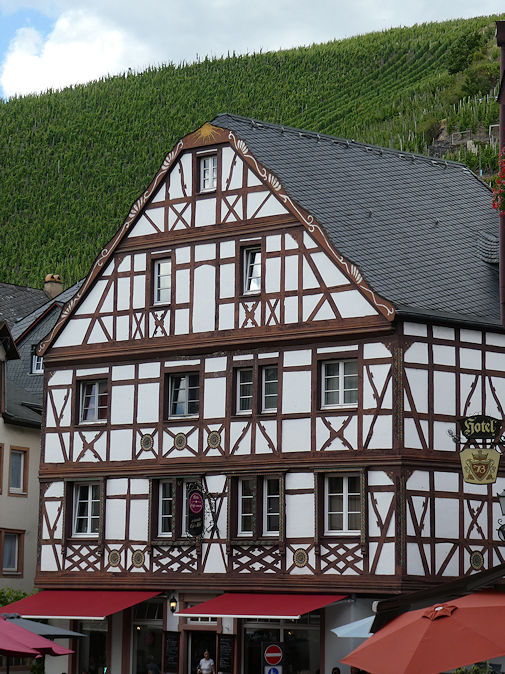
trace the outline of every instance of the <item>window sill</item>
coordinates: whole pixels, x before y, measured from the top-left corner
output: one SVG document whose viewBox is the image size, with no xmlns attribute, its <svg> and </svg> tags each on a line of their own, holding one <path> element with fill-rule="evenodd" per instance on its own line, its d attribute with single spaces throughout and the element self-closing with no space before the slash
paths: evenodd
<svg viewBox="0 0 505 674">
<path fill-rule="evenodd" d="M 342 538 L 347 539 L 354 538 L 359 539 L 361 536 L 361 531 L 355 531 L 345 532 L 330 532 L 326 533 L 326 531 L 322 536 L 322 540 L 337 540 Z"/>
<path fill-rule="evenodd" d="M 21 571 L 15 570 L 3 569 L 0 574 L 0 576 L 5 576 L 12 577 L 16 576 L 17 577 L 22 577 L 23 575 Z"/>
<path fill-rule="evenodd" d="M 197 195 L 199 196 L 203 196 L 215 194 L 217 193 L 217 186 L 215 187 L 203 189 L 198 190 Z"/>
<path fill-rule="evenodd" d="M 159 537 L 151 541 L 151 545 L 161 547 L 185 547 L 199 543 L 201 540 L 194 537 L 186 537 L 178 538 L 174 539 L 169 537 Z"/>
<path fill-rule="evenodd" d="M 99 537 L 97 533 L 97 535 L 89 534 L 79 534 L 73 533 L 67 541 L 74 543 L 78 542 L 81 543 L 92 543 L 99 544 Z"/>
<path fill-rule="evenodd" d="M 319 411 L 323 412 L 335 410 L 350 409 L 357 409 L 358 405 L 358 403 L 345 403 L 336 405 L 328 406 L 321 406 Z"/>
<path fill-rule="evenodd" d="M 230 539 L 229 542 L 230 545 L 249 545 L 247 546 L 255 545 L 270 545 L 275 544 L 282 545 L 283 541 L 277 536 L 267 536 L 263 535 L 263 536 L 257 538 L 241 536 Z"/>
<path fill-rule="evenodd" d="M 168 308 L 171 306 L 171 302 L 152 302 L 152 304 L 150 306 L 151 309 L 156 310 L 154 309 L 164 308 Z"/>
<path fill-rule="evenodd" d="M 243 291 L 240 296 L 240 299 L 256 298 L 260 298 L 261 294 L 261 289 L 257 290 L 251 291 Z"/>
<path fill-rule="evenodd" d="M 8 496 L 19 497 L 25 497 L 25 499 L 28 495 L 28 492 L 24 491 L 10 491 L 9 489 L 8 494 Z"/>
<path fill-rule="evenodd" d="M 87 421 L 83 420 L 79 421 L 79 426 L 84 426 L 88 427 L 96 425 L 97 426 L 101 426 L 106 424 L 107 423 L 107 419 L 102 419 L 98 420 L 91 420 Z"/>
</svg>

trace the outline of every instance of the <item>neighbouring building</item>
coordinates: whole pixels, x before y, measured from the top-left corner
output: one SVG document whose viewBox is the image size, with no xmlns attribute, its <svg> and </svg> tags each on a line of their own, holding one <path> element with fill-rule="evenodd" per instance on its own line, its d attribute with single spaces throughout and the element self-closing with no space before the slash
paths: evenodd
<svg viewBox="0 0 505 674">
<path fill-rule="evenodd" d="M 61 311 L 62 306 L 72 295 L 79 286 L 74 286 L 62 292 L 61 280 L 56 275 L 47 275 L 44 290 L 6 284 L 0 284 L 0 320 L 4 319 L 9 324 L 18 357 L 5 364 L 3 383 L 4 392 L 0 418 L 0 558 L 1 562 L 0 585 L 27 592 L 33 592 L 37 557 L 39 509 L 39 478 L 43 384 L 43 359 L 34 352 L 37 344 L 53 327 Z"/>
<path fill-rule="evenodd" d="M 223 674 L 263 672 L 262 642 L 282 643 L 284 674 L 330 673 L 354 643 L 331 634 L 331 628 L 369 614 L 372 600 L 425 587 L 503 562 L 505 550 L 496 533 L 499 511 L 495 494 L 505 486 L 502 469 L 497 485 L 464 484 L 459 461 L 457 418 L 480 412 L 502 418 L 505 401 L 505 336 L 499 320 L 496 255 L 497 225 L 488 188 L 464 166 L 224 114 L 178 142 L 92 269 L 37 353 L 44 357 L 46 390 L 41 479 L 40 545 L 36 583 L 44 592 L 8 607 L 26 616 L 62 619 L 89 634 L 64 671 L 141 673 L 152 657 L 165 673 L 192 674 L 206 647 Z"/>
</svg>

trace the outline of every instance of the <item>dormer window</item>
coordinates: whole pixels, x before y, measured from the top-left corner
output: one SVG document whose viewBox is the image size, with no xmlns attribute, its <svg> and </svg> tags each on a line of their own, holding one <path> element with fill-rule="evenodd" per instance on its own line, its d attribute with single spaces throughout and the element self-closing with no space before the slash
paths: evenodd
<svg viewBox="0 0 505 674">
<path fill-rule="evenodd" d="M 200 178 L 200 192 L 215 191 L 217 186 L 217 154 L 208 154 L 199 158 Z"/>
<path fill-rule="evenodd" d="M 36 347 L 33 345 L 31 355 L 31 368 L 30 370 L 31 374 L 42 374 L 44 370 L 43 363 L 43 357 L 36 354 Z"/>
</svg>

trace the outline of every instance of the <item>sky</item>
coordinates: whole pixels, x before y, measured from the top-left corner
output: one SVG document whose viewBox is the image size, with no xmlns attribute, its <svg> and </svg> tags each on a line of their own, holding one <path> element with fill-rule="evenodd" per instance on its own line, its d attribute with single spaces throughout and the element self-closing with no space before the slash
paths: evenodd
<svg viewBox="0 0 505 674">
<path fill-rule="evenodd" d="M 195 61 L 199 58 L 274 50 L 328 41 L 379 30 L 453 18 L 494 14 L 504 11 L 503 0 L 0 0 L 0 97 L 5 99 L 86 82 L 131 70 L 137 73 L 148 66 Z"/>
</svg>

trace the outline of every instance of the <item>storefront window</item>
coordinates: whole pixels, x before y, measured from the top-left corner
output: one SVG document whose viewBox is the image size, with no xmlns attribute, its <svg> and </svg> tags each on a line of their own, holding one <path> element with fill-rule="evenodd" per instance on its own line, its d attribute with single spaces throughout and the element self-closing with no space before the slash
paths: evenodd
<svg viewBox="0 0 505 674">
<path fill-rule="evenodd" d="M 244 639 L 243 668 L 244 674 L 256 674 L 264 671 L 265 664 L 262 659 L 262 648 L 265 642 L 279 642 L 283 645 L 284 655 L 282 666 L 283 674 L 314 674 L 320 669 L 320 644 L 319 613 L 314 613 L 302 617 L 298 620 L 284 621 L 273 620 L 249 621 L 244 625 Z"/>
<path fill-rule="evenodd" d="M 133 616 L 133 674 L 145 674 L 148 670 L 148 664 L 155 663 L 161 672 L 162 663 L 163 609 L 163 599 L 156 598 L 135 606 Z"/>
<path fill-rule="evenodd" d="M 106 652 L 107 630 L 107 623 L 104 619 L 103 621 L 91 621 L 81 623 L 79 631 L 85 634 L 89 638 L 78 639 L 79 656 L 79 671 L 89 674 L 105 674 L 106 670 Z"/>
</svg>

